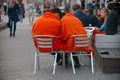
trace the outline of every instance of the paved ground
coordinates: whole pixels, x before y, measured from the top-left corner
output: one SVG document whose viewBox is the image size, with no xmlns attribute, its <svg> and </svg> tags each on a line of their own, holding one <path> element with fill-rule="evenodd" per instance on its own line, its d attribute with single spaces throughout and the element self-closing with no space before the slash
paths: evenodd
<svg viewBox="0 0 120 80">
<path fill-rule="evenodd" d="M 87 66 L 81 66 L 81 68 L 80 69 L 76 69 L 76 73 L 75 76 L 72 72 L 72 69 L 70 65 L 67 69 L 62 68 L 64 67 L 62 66 L 57 66 L 56 71 L 56 75 L 53 76 L 52 74 L 53 64 L 53 56 L 49 55 L 50 54 L 42 55 L 40 56 L 41 68 L 37 73 L 36 77 L 33 73 L 34 61 L 34 47 L 32 42 L 31 33 L 31 27 L 28 22 L 28 19 L 26 18 L 23 23 L 18 23 L 17 25 L 17 29 L 16 36 L 14 37 L 9 37 L 9 30 L 8 28 L 4 30 L 0 31 L 0 80 L 120 80 L 120 73 L 118 74 L 103 74 L 101 70 L 95 60 L 94 59 L 95 73 L 93 74 L 92 75 L 91 70 L 87 60 L 84 59 L 88 57 L 84 57 L 82 61 L 86 60 L 85 61 L 85 65 Z"/>
<path fill-rule="evenodd" d="M 0 23 L 0 31 L 6 28 L 7 27 L 6 22 L 7 24 L 8 17 L 3 15 L 1 15 L 2 19 L 2 21 Z"/>
</svg>

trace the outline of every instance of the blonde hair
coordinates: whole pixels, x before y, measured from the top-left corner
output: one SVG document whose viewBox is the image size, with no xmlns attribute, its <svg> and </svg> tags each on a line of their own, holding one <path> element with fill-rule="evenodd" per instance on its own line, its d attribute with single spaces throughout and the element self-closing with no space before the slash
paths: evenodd
<svg viewBox="0 0 120 80">
<path fill-rule="evenodd" d="M 108 15 L 109 14 L 109 10 L 106 8 L 102 8 L 101 11 L 103 11 Z"/>
<path fill-rule="evenodd" d="M 11 0 L 9 4 L 9 8 L 13 8 L 14 4 L 15 6 L 16 0 Z"/>
</svg>

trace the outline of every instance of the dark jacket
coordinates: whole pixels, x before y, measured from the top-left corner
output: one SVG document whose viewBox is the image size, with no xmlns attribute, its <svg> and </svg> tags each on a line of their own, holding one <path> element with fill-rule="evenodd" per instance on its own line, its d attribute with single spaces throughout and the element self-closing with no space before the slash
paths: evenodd
<svg viewBox="0 0 120 80">
<path fill-rule="evenodd" d="M 101 27 L 100 23 L 98 19 L 95 15 L 91 14 L 88 16 L 89 22 L 89 24 L 93 25 L 92 26 L 100 28 Z"/>
<path fill-rule="evenodd" d="M 16 2 L 14 6 L 12 7 L 14 8 L 8 8 L 8 15 L 9 19 L 13 19 L 12 20 L 17 22 L 18 20 L 19 22 L 18 14 L 20 13 L 19 10 L 19 6 Z"/>
<path fill-rule="evenodd" d="M 106 29 L 105 30 L 107 35 L 115 35 L 113 34 L 117 33 L 118 26 L 119 22 L 119 18 L 117 17 L 119 17 L 116 11 L 112 10 L 108 16 L 106 24 Z"/>
<path fill-rule="evenodd" d="M 24 15 L 25 13 L 25 11 L 24 4 L 22 3 L 19 4 L 20 14 Z"/>
<path fill-rule="evenodd" d="M 88 19 L 87 15 L 82 12 L 78 11 L 76 11 L 73 15 L 76 17 L 83 23 L 84 27 L 90 26 L 89 25 Z"/>
</svg>

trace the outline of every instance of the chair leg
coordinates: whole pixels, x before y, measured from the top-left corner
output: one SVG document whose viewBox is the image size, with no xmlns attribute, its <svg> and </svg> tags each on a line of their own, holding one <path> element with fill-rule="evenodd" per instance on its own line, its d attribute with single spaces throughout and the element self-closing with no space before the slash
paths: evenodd
<svg viewBox="0 0 120 80">
<path fill-rule="evenodd" d="M 37 52 L 35 52 L 35 56 L 34 67 L 34 74 L 36 74 L 36 69 L 37 71 L 36 67 L 37 69 Z"/>
<path fill-rule="evenodd" d="M 65 62 L 65 54 L 64 52 L 62 57 L 63 59 L 62 60 L 64 69 L 66 67 Z"/>
<path fill-rule="evenodd" d="M 70 55 L 72 63 L 73 72 L 75 75 L 75 69 L 74 65 L 73 56 L 71 52 Z"/>
<path fill-rule="evenodd" d="M 93 60 L 93 56 L 91 51 L 90 55 L 91 53 L 91 65 L 92 73 L 94 73 L 94 69 Z"/>
<path fill-rule="evenodd" d="M 40 69 L 39 57 L 39 56 L 38 54 L 37 58 L 38 70 Z"/>
<path fill-rule="evenodd" d="M 55 54 L 54 65 L 53 63 L 54 66 L 53 71 L 53 75 L 55 75 L 55 70 L 56 66 L 57 62 L 56 64 L 57 58 L 58 53 Z"/>
</svg>

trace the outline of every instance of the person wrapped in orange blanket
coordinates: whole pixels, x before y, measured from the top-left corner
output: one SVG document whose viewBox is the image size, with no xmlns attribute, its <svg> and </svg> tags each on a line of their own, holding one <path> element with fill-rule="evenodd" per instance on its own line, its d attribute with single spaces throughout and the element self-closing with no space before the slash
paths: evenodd
<svg viewBox="0 0 120 80">
<path fill-rule="evenodd" d="M 63 16 L 60 22 L 61 22 L 61 37 L 63 41 L 63 50 L 67 53 L 74 52 L 74 43 L 73 38 L 70 38 L 70 36 L 80 34 L 87 34 L 87 33 L 83 26 L 82 22 L 70 13 L 70 6 L 67 6 L 64 10 L 66 14 Z M 79 61 L 77 57 L 73 57 L 75 61 L 76 65 L 76 67 L 79 67 Z M 83 47 L 85 48 L 79 48 L 79 50 L 86 51 L 88 52 L 88 47 Z M 89 49 L 93 51 L 92 47 Z"/>
<path fill-rule="evenodd" d="M 53 50 L 57 51 L 62 50 L 63 46 L 60 37 L 59 39 L 60 34 L 61 30 L 60 32 L 61 28 L 60 30 L 61 26 L 60 28 L 60 23 L 58 19 L 60 18 L 61 11 L 57 8 L 52 9 L 51 11 L 49 10 L 47 11 L 41 16 L 37 19 L 36 20 L 33 25 L 32 28 L 32 36 L 39 35 L 48 35 L 57 36 L 58 38 L 53 39 Z M 40 51 L 45 52 L 50 52 L 50 49 L 46 49 L 42 48 L 44 49 L 40 49 Z M 38 50 L 38 47 L 35 40 L 34 39 L 34 44 L 37 50 Z"/>
<path fill-rule="evenodd" d="M 41 16 L 37 19 L 36 20 L 33 25 L 32 28 L 32 36 L 39 35 L 51 35 L 59 37 L 60 35 L 60 24 L 58 20 L 58 17 L 60 12 L 56 9 L 53 10 L 45 12 L 42 16 Z M 55 39 L 53 43 L 54 47 L 53 49 L 56 50 L 62 50 L 62 44 L 61 39 Z M 48 50 L 44 49 L 41 51 L 45 52 Z M 36 48 L 37 48 L 36 42 L 34 41 Z"/>
</svg>

